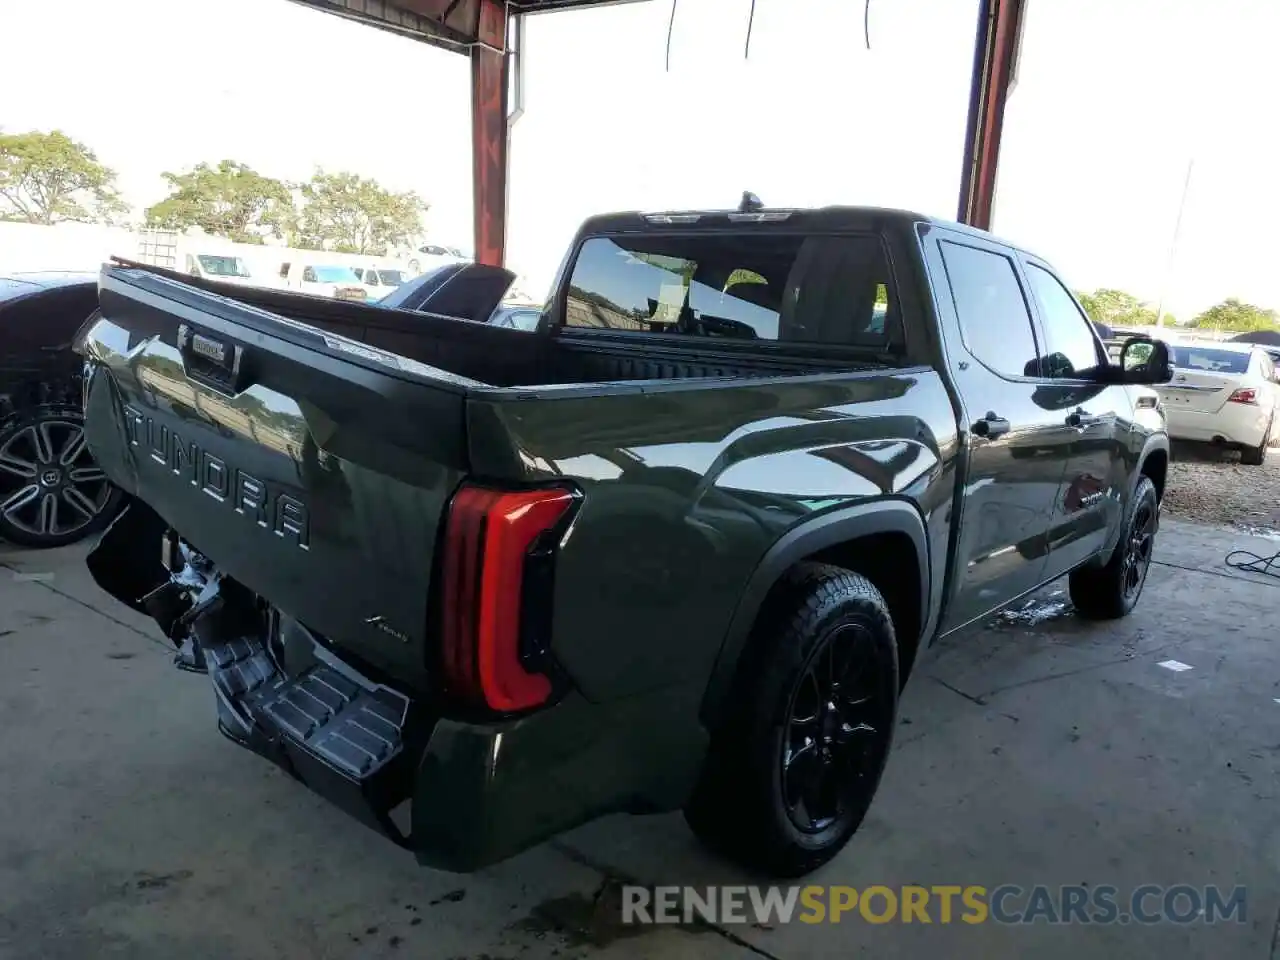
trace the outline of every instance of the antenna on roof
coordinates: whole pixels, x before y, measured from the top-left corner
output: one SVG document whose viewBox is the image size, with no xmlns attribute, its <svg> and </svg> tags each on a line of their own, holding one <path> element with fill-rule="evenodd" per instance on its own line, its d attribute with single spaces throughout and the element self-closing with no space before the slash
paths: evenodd
<svg viewBox="0 0 1280 960">
<path fill-rule="evenodd" d="M 764 209 L 764 205 L 758 196 L 749 191 L 744 191 L 737 211 L 745 213 L 762 211 Z"/>
</svg>

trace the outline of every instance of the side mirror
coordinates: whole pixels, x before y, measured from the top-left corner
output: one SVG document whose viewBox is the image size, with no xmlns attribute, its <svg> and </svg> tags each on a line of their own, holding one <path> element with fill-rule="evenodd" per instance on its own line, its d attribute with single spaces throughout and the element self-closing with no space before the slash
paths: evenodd
<svg viewBox="0 0 1280 960">
<path fill-rule="evenodd" d="M 1139 384 L 1160 384 L 1169 382 L 1172 378 L 1173 372 L 1168 346 L 1164 342 L 1142 335 L 1127 338 L 1122 348 L 1120 358 L 1120 366 L 1124 374 L 1124 382 Z"/>
</svg>

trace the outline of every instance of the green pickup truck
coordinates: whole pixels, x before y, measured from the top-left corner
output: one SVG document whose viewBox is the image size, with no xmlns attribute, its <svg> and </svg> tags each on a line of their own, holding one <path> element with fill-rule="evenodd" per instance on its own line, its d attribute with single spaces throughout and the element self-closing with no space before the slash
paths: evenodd
<svg viewBox="0 0 1280 960">
<path fill-rule="evenodd" d="M 1067 288 L 1044 261 L 981 232 L 907 212 L 856 208 L 777 210 L 747 206 L 736 211 L 613 214 L 588 220 L 574 241 L 535 331 L 487 325 L 512 275 L 475 264 L 432 286 L 413 312 L 191 280 L 123 262 L 102 269 L 99 314 L 81 332 L 88 442 L 96 459 L 131 502 L 89 555 L 96 582 L 125 604 L 151 614 L 178 648 L 177 664 L 210 677 L 221 730 L 438 868 L 471 871 L 604 813 L 683 810 L 692 829 L 717 851 L 774 876 L 803 875 L 840 851 L 865 816 L 890 750 L 899 694 L 926 646 L 1065 574 L 1079 615 L 1112 619 L 1133 609 L 1146 579 L 1170 454 L 1161 407 L 1150 385 L 1169 378 L 1167 350 L 1144 338 L 1115 365 Z"/>
</svg>

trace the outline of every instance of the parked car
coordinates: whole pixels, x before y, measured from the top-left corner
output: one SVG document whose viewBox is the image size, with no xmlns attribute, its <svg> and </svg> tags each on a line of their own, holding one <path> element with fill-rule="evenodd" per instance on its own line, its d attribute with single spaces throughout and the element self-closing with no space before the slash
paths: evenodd
<svg viewBox="0 0 1280 960">
<path fill-rule="evenodd" d="M 216 280 L 235 285 L 252 285 L 256 282 L 243 258 L 235 255 L 216 253 L 187 253 L 185 257 L 185 266 L 187 274 L 199 278 Z"/>
<path fill-rule="evenodd" d="M 96 274 L 40 272 L 0 276 L 0 540 L 36 549 L 70 544 L 101 530 L 117 512 L 123 498 L 93 460 L 84 439 L 81 405 L 81 363 L 70 347 L 75 333 L 98 308 Z"/>
<path fill-rule="evenodd" d="M 428 243 L 418 246 L 406 255 L 408 269 L 410 273 L 415 274 L 428 271 L 438 266 L 466 261 L 468 259 L 459 248 Z"/>
<path fill-rule="evenodd" d="M 415 852 L 423 864 L 470 871 L 606 812 L 683 810 L 694 831 L 716 849 L 775 877 L 805 874 L 840 851 L 866 814 L 889 753 L 900 691 L 925 647 L 1064 575 L 1080 616 L 1121 618 L 1139 601 L 1151 559 L 1170 448 L 1153 385 L 1170 377 L 1166 345 L 1136 338 L 1113 365 L 1079 305 L 1047 263 L 983 232 L 900 211 L 831 209 L 604 216 L 587 221 L 569 252 L 539 329 L 531 334 L 471 320 L 492 316 L 511 280 L 477 264 L 410 311 L 314 301 L 269 290 L 216 298 L 141 270 L 112 266 L 102 272 L 102 316 L 84 334 L 90 447 L 134 501 L 88 558 L 96 582 L 126 605 L 154 615 L 189 667 L 209 672 L 221 731 Z M 448 295 L 466 321 L 439 315 Z"/>
<path fill-rule="evenodd" d="M 353 271 L 365 289 L 369 300 L 376 301 L 382 299 L 409 279 L 402 270 L 375 266 L 365 267 L 354 267 Z"/>
<path fill-rule="evenodd" d="M 321 265 L 293 262 L 282 263 L 279 274 L 287 287 L 311 295 L 346 301 L 362 302 L 368 299 L 368 292 L 352 267 L 344 265 Z"/>
<path fill-rule="evenodd" d="M 1170 346 L 1174 375 L 1172 381 L 1158 388 L 1166 413 L 1170 435 L 1175 439 L 1209 443 L 1240 449 L 1242 464 L 1262 465 L 1275 429 L 1278 390 L 1275 364 L 1264 349 L 1256 345 L 1222 342 L 1207 344 L 1184 342 Z"/>
</svg>

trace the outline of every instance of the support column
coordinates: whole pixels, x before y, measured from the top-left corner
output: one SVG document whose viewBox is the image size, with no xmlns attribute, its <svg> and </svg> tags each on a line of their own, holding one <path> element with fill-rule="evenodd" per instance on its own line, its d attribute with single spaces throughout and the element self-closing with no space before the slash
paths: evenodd
<svg viewBox="0 0 1280 960">
<path fill-rule="evenodd" d="M 471 76 L 474 230 L 475 261 L 479 263 L 502 266 L 505 258 L 508 136 L 507 106 L 508 94 L 508 59 L 504 51 L 507 24 L 505 4 L 485 1 L 480 10 L 479 41 L 471 47 Z"/>
<path fill-rule="evenodd" d="M 999 153 L 1003 130 L 1005 107 L 1015 70 L 1026 0 L 980 0 L 967 126 L 958 220 L 981 229 L 990 229 L 994 205 Z"/>
</svg>

